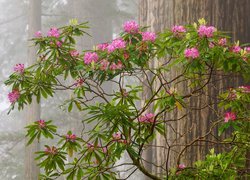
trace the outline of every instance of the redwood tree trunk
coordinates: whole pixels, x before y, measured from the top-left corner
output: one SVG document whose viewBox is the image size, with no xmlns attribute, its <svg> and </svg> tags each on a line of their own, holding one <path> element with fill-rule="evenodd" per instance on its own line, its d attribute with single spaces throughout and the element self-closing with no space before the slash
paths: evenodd
<svg viewBox="0 0 250 180">
<path fill-rule="evenodd" d="M 141 25 L 150 26 L 150 30 L 157 32 L 162 32 L 165 28 L 169 28 L 173 25 L 184 25 L 187 23 L 192 23 L 201 18 L 205 18 L 208 22 L 208 24 L 216 27 L 220 30 L 226 31 L 230 33 L 234 40 L 240 40 L 241 43 L 250 42 L 250 19 L 247 15 L 250 8 L 250 0 L 167 0 L 140 0 L 139 5 L 139 21 Z M 213 122 L 217 117 L 212 109 L 218 109 L 216 103 L 218 102 L 217 95 L 222 91 L 230 87 L 236 87 L 242 84 L 241 78 L 233 77 L 230 79 L 224 79 L 209 85 L 206 94 L 200 97 L 191 99 L 189 105 L 196 108 L 200 108 L 206 103 L 211 104 L 215 103 L 212 107 L 197 111 L 193 111 L 188 114 L 187 118 L 181 120 L 170 124 L 166 124 L 168 130 L 167 135 L 167 141 L 170 143 L 176 140 L 175 144 L 187 144 L 196 138 L 202 135 L 209 130 L 211 122 Z M 181 157 L 180 163 L 190 165 L 195 161 L 199 159 L 204 159 L 205 155 L 212 146 L 212 144 L 204 143 L 198 143 L 187 149 Z M 167 167 L 173 167 L 177 165 L 177 159 L 178 153 L 174 153 L 181 150 L 181 147 L 173 147 L 173 149 L 162 151 L 164 150 L 158 150 L 147 154 L 149 160 L 154 159 L 154 163 L 159 164 L 167 163 Z M 173 118 L 180 117 L 184 112 L 177 111 L 167 115 L 166 118 Z M 186 82 L 184 83 L 178 88 L 178 92 L 187 93 L 188 91 Z M 166 145 L 166 139 L 160 137 L 153 143 L 157 145 Z M 178 74 L 177 69 L 173 69 L 170 73 L 166 75 L 170 80 Z M 151 167 L 154 172 L 161 172 L 159 168 Z M 214 147 L 218 151 L 222 148 L 218 145 Z M 217 136 L 217 129 L 215 129 L 213 134 Z M 214 77 L 211 81 L 218 80 Z M 208 138 L 213 139 L 213 137 L 209 137 Z"/>
<path fill-rule="evenodd" d="M 36 31 L 41 30 L 41 0 L 29 0 L 28 15 L 28 39 L 31 39 Z M 37 165 L 36 166 L 37 162 L 35 162 L 35 152 L 39 150 L 39 146 L 38 142 L 35 142 L 25 148 L 25 179 L 30 180 L 37 180 L 38 178 L 39 173 L 39 169 Z M 40 106 L 36 103 L 35 99 L 33 99 L 33 103 L 31 105 L 27 106 L 26 113 L 26 123 L 29 124 L 40 119 Z M 32 65 L 36 60 L 36 49 L 33 47 L 29 47 L 28 50 L 28 65 Z M 28 140 L 29 139 L 26 139 L 26 144 Z"/>
</svg>

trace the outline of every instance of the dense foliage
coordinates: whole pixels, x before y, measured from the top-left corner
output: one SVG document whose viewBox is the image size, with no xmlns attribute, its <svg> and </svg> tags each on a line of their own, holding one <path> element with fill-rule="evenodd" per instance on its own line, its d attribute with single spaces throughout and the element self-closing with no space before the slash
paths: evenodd
<svg viewBox="0 0 250 180">
<path fill-rule="evenodd" d="M 39 166 L 45 170 L 40 179 L 53 179 L 65 175 L 69 179 L 117 179 L 116 168 L 120 166 L 126 166 L 132 170 L 127 172 L 128 177 L 137 170 L 154 179 L 168 178 L 177 179 L 210 177 L 216 179 L 223 179 L 234 178 L 245 173 L 247 161 L 246 155 L 249 150 L 249 120 L 250 86 L 232 87 L 218 96 L 220 101 L 218 104 L 220 111 L 216 111 L 218 118 L 212 126 L 219 126 L 219 135 L 223 134 L 229 128 L 233 129 L 231 137 L 219 142 L 230 145 L 230 151 L 217 154 L 212 149 L 205 160 L 197 161 L 193 167 L 181 164 L 181 155 L 188 147 L 184 147 L 177 158 L 176 167 L 168 167 L 168 161 L 164 167 L 165 172 L 159 175 L 149 171 L 145 168 L 142 153 L 158 134 L 165 136 L 168 130 L 166 125 L 167 121 L 165 114 L 177 110 L 188 109 L 187 102 L 192 96 L 199 96 L 200 91 L 206 91 L 212 76 L 219 76 L 218 72 L 226 74 L 236 74 L 242 76 L 247 82 L 250 78 L 250 48 L 238 43 L 230 43 L 229 37 L 212 26 L 207 26 L 205 20 L 199 20 L 198 24 L 182 26 L 175 26 L 171 29 L 157 35 L 153 32 L 148 32 L 145 27 L 141 27 L 134 21 L 129 21 L 124 24 L 124 30 L 119 37 L 108 43 L 99 44 L 92 50 L 80 52 L 76 50 L 76 37 L 84 35 L 87 28 L 86 23 L 78 24 L 76 20 L 72 20 L 69 26 L 58 28 L 51 28 L 46 36 L 38 32 L 33 40 L 38 49 L 38 62 L 26 69 L 23 64 L 17 64 L 14 68 L 14 72 L 5 83 L 13 88 L 8 96 L 11 103 L 11 111 L 16 106 L 21 109 L 35 97 L 38 103 L 42 97 L 46 99 L 61 90 L 72 90 L 72 97 L 63 104 L 69 112 L 76 108 L 83 113 L 82 119 L 83 123 L 90 123 L 93 127 L 78 134 L 70 131 L 66 134 L 59 134 L 52 121 L 38 120 L 27 127 L 28 144 L 32 143 L 35 139 L 59 137 L 58 144 L 46 145 L 45 150 L 36 153 Z M 183 81 L 188 81 L 189 92 L 183 92 L 175 89 Z M 127 152 L 132 161 L 120 164 L 115 163 L 120 159 L 124 152 Z M 143 87 L 148 87 L 149 96 L 140 106 Z M 134 85 L 124 83 L 127 78 L 137 78 L 141 83 Z M 180 73 L 175 77 L 170 79 L 165 75 L 175 68 Z M 116 87 L 115 93 L 102 87 L 106 83 Z M 75 82 L 70 84 L 66 79 L 74 79 Z"/>
</svg>

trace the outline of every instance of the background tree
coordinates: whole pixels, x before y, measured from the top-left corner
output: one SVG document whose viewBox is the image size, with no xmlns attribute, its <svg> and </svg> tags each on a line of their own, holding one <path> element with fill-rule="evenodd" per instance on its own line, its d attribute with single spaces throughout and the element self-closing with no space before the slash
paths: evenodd
<svg viewBox="0 0 250 180">
<path fill-rule="evenodd" d="M 160 0 L 156 1 L 152 0 L 140 0 L 139 5 L 139 20 L 141 24 L 149 26 L 152 31 L 160 32 L 166 28 L 170 28 L 174 25 L 180 25 L 193 22 L 203 17 L 207 20 L 209 25 L 213 25 L 217 27 L 221 30 L 227 31 L 233 37 L 232 40 L 239 39 L 242 43 L 249 42 L 250 38 L 250 34 L 249 30 L 250 26 L 250 19 L 245 16 L 245 15 L 250 7 L 250 2 L 246 0 L 239 1 L 235 0 L 226 0 L 222 1 L 218 0 L 184 0 Z M 214 121 L 217 117 L 213 110 L 218 108 L 216 104 L 218 102 L 217 95 L 221 92 L 230 87 L 236 87 L 243 84 L 240 77 L 236 76 L 225 77 L 222 73 L 220 77 L 212 78 L 207 92 L 201 92 L 203 97 L 193 97 L 190 101 L 188 105 L 194 109 L 190 112 L 183 110 L 182 112 L 178 111 L 170 114 L 166 114 L 166 118 L 175 118 L 187 114 L 187 116 L 180 121 L 170 123 L 166 124 L 167 128 L 167 141 L 164 137 L 157 138 L 153 145 L 163 145 L 169 148 L 165 150 L 154 151 L 148 150 L 149 153 L 146 153 L 147 159 L 154 160 L 156 164 L 163 164 L 167 162 L 171 167 L 176 166 L 176 162 L 178 154 L 182 147 L 174 145 L 183 144 L 187 144 L 191 142 L 196 138 L 201 136 L 210 129 L 209 123 Z M 205 155 L 211 147 L 212 143 L 199 141 L 186 150 L 180 161 L 187 165 L 191 164 L 198 159 L 203 159 Z M 170 79 L 177 76 L 178 72 L 178 69 L 172 69 L 170 73 L 166 74 L 166 78 Z M 177 87 L 177 91 L 188 92 L 187 83 L 183 83 L 182 85 Z M 217 128 L 204 140 L 215 140 L 214 135 L 218 135 L 218 129 Z M 225 147 L 218 144 L 216 146 L 216 151 L 218 151 Z M 155 171 L 162 171 L 155 167 L 151 165 L 151 168 Z M 175 147 L 170 148 L 167 144 L 172 142 Z M 170 153 L 169 160 L 166 159 L 168 153 Z M 153 66 L 157 66 L 155 63 Z"/>
<path fill-rule="evenodd" d="M 28 39 L 32 39 L 34 36 L 35 32 L 41 30 L 41 0 L 31 0 L 29 1 L 28 14 Z M 26 146 L 25 149 L 25 178 L 28 179 L 38 179 L 39 172 L 39 168 L 36 164 L 35 159 L 36 155 L 34 153 L 39 150 L 39 143 L 37 142 L 30 146 Z M 37 101 L 33 100 L 33 103 L 28 106 L 27 105 L 26 114 L 26 121 L 27 125 L 31 123 L 40 119 L 40 105 L 35 102 Z M 29 66 L 36 62 L 36 50 L 34 47 L 30 47 L 29 49 L 28 47 L 28 63 L 27 63 Z M 28 142 L 28 140 L 25 141 Z"/>
</svg>

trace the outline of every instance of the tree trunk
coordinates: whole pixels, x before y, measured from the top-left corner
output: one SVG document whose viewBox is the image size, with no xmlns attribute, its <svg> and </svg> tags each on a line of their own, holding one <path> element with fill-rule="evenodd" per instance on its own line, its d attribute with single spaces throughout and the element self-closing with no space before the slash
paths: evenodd
<svg viewBox="0 0 250 180">
<path fill-rule="evenodd" d="M 29 1 L 28 14 L 28 39 L 31 39 L 36 31 L 41 30 L 41 0 L 31 0 Z M 35 142 L 25 148 L 25 179 L 30 180 L 34 180 L 38 179 L 39 173 L 39 169 L 34 159 L 35 157 L 35 152 L 39 150 L 39 142 Z M 40 107 L 35 101 L 35 99 L 33 99 L 33 103 L 31 105 L 27 106 L 26 113 L 26 123 L 29 124 L 40 119 Z M 33 47 L 29 47 L 28 50 L 28 65 L 32 65 L 36 60 L 36 49 Z M 26 142 L 27 144 L 27 140 L 26 138 Z"/>
<path fill-rule="evenodd" d="M 240 40 L 241 43 L 250 42 L 250 20 L 246 15 L 250 7 L 250 0 L 176 0 L 140 0 L 139 5 L 139 21 L 141 25 L 150 26 L 150 31 L 160 32 L 167 28 L 169 28 L 173 25 L 184 25 L 187 23 L 192 23 L 201 18 L 205 18 L 208 22 L 208 24 L 216 27 L 220 30 L 226 31 L 230 33 L 234 40 Z M 191 142 L 196 138 L 201 136 L 209 130 L 211 124 L 217 117 L 212 108 L 218 110 L 217 103 L 218 102 L 217 95 L 222 91 L 230 87 L 236 87 L 242 84 L 242 80 L 237 77 L 231 77 L 231 79 L 224 79 L 209 85 L 209 86 L 205 95 L 197 98 L 192 98 L 189 103 L 192 107 L 200 108 L 206 103 L 211 104 L 216 103 L 210 108 L 205 108 L 205 109 L 188 113 L 188 117 L 177 122 L 166 124 L 168 130 L 167 135 L 167 139 L 168 143 L 173 143 L 175 139 L 175 144 L 187 144 Z M 204 143 L 198 143 L 186 150 L 179 162 L 177 160 L 178 153 L 174 151 L 180 152 L 181 147 L 175 147 L 166 151 L 158 150 L 149 155 L 148 159 L 154 159 L 156 164 L 160 165 L 166 163 L 167 163 L 166 167 L 176 167 L 178 163 L 182 163 L 187 165 L 191 165 L 195 161 L 199 159 L 204 159 L 205 155 L 212 146 L 212 144 Z M 157 145 L 166 145 L 166 140 L 162 137 L 157 137 L 154 143 Z M 174 112 L 166 116 L 166 118 L 176 118 L 181 116 L 184 112 Z M 187 84 L 185 83 L 178 87 L 178 92 L 188 93 Z M 171 79 L 178 74 L 178 70 L 174 69 L 166 76 Z M 153 171 L 157 172 L 161 172 L 157 167 L 152 167 Z M 221 150 L 221 146 L 215 146 L 216 151 Z M 211 81 L 217 80 L 219 76 L 215 76 Z M 217 129 L 215 129 L 213 134 L 217 136 Z M 213 139 L 213 137 L 209 137 L 208 138 Z"/>
<path fill-rule="evenodd" d="M 98 44 L 101 43 L 107 42 L 112 40 L 113 29 L 112 25 L 112 21 L 109 20 L 111 19 L 105 18 L 100 18 L 103 17 L 108 17 L 109 9 L 110 11 L 111 2 L 105 2 L 101 0 L 97 0 L 94 2 L 91 0 L 81 1 L 83 0 L 75 0 L 69 5 L 71 6 L 70 10 L 74 10 L 70 12 L 71 18 L 75 18 L 77 19 L 79 23 L 87 22 L 88 20 L 89 24 L 87 25 L 91 27 L 86 31 L 92 36 L 85 35 L 82 37 L 77 38 L 77 49 L 81 52 L 84 50 L 89 50 L 93 49 L 93 46 Z M 71 127 L 74 133 L 81 134 L 83 127 L 82 123 L 81 122 L 81 117 L 80 120 L 76 118 L 76 121 L 72 121 Z M 103 88 L 106 92 L 111 93 L 112 91 L 112 85 L 110 84 L 104 83 Z M 73 83 L 73 79 L 69 79 L 70 84 L 72 84 Z M 88 129 L 92 128 L 87 125 Z M 69 92 L 69 96 L 71 96 L 71 92 Z M 90 92 L 89 96 L 92 96 Z M 77 112 L 73 112 L 71 113 L 75 113 Z"/>
</svg>

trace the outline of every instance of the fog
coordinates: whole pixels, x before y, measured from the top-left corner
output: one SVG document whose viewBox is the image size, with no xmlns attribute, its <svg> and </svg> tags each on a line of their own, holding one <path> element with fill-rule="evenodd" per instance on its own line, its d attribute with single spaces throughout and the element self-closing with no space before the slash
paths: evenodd
<svg viewBox="0 0 250 180">
<path fill-rule="evenodd" d="M 7 97 L 10 88 L 5 86 L 4 82 L 13 71 L 13 66 L 18 63 L 23 63 L 27 66 L 27 54 L 30 44 L 28 40 L 28 27 L 29 15 L 29 0 L 0 0 L 0 62 L 1 66 L 0 75 L 0 148 L 0 179 L 9 180 L 9 179 L 24 180 L 25 168 L 25 137 L 25 127 L 27 115 L 26 109 L 20 112 L 16 110 L 7 115 L 10 104 Z M 117 36 L 121 30 L 123 21 L 130 19 L 136 19 L 138 9 L 136 0 L 46 0 L 42 0 L 41 9 L 41 21 L 42 26 L 41 31 L 45 34 L 50 27 L 55 27 L 69 24 L 69 19 L 77 18 L 79 22 L 89 21 L 90 30 L 88 32 L 93 37 L 84 37 L 78 41 L 78 50 L 91 49 L 95 44 L 108 41 Z M 53 119 L 56 125 L 60 126 L 60 131 L 66 131 L 72 129 L 82 128 L 77 125 L 81 118 L 81 114 L 74 111 L 70 113 L 66 113 L 59 105 L 70 95 L 66 92 L 62 93 L 58 93 L 53 97 L 41 103 L 41 119 Z M 43 148 L 44 142 L 41 142 L 40 148 Z"/>
</svg>

